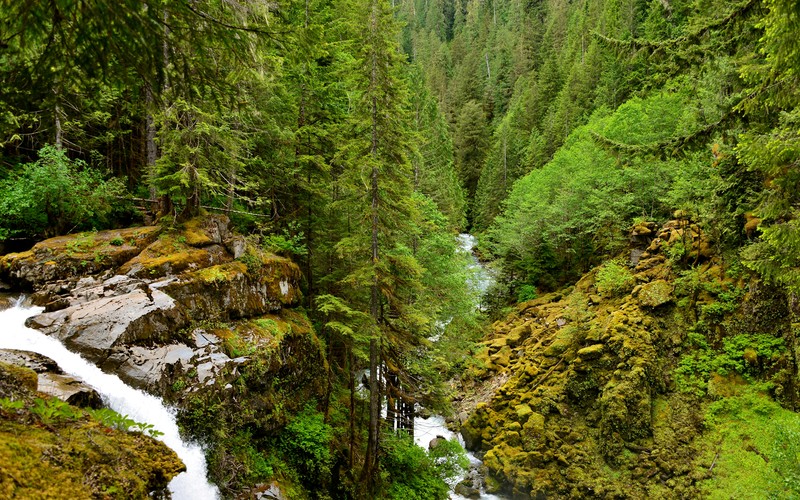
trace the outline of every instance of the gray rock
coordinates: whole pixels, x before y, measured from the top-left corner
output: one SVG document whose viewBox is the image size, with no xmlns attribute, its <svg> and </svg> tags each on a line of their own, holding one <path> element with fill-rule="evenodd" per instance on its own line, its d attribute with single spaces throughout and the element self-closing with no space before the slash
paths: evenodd
<svg viewBox="0 0 800 500">
<path fill-rule="evenodd" d="M 26 351 L 10 349 L 0 349 L 0 362 L 21 366 L 31 369 L 38 374 L 48 372 L 62 374 L 63 372 L 54 360 L 46 356 L 30 351 Z"/>
<path fill-rule="evenodd" d="M 225 245 L 228 251 L 233 255 L 234 259 L 238 259 L 246 253 L 246 241 L 243 237 L 239 236 L 235 236 L 227 241 Z"/>
<path fill-rule="evenodd" d="M 101 408 L 103 404 L 100 395 L 90 386 L 84 383 L 81 379 L 65 374 L 55 361 L 48 357 L 34 352 L 8 349 L 0 349 L 0 361 L 28 368 L 37 373 L 38 377 L 38 391 L 57 398 L 79 407 Z"/>
<path fill-rule="evenodd" d="M 432 450 L 436 448 L 442 444 L 442 443 L 447 441 L 447 440 L 444 436 L 438 435 L 436 437 L 429 442 L 429 447 L 428 445 L 429 450 Z"/>
<path fill-rule="evenodd" d="M 116 352 L 105 361 L 103 369 L 117 373 L 120 378 L 132 386 L 155 392 L 160 392 L 164 385 L 168 383 L 171 376 L 186 369 L 190 365 L 191 359 L 197 354 L 194 350 L 184 344 L 174 344 L 151 348 L 132 346 L 120 352 Z"/>
<path fill-rule="evenodd" d="M 205 347 L 211 345 L 217 345 L 222 341 L 216 335 L 210 334 L 201 329 L 195 329 L 193 333 L 194 343 L 197 348 Z"/>
<path fill-rule="evenodd" d="M 464 497 L 469 498 L 480 498 L 481 494 L 478 488 L 474 487 L 473 483 L 471 479 L 467 479 L 457 484 L 454 490 L 455 493 Z"/>
<path fill-rule="evenodd" d="M 72 405 L 80 407 L 98 409 L 103 407 L 103 403 L 101 397 L 93 388 L 86 384 L 81 380 L 71 376 L 47 372 L 38 374 L 38 390 L 43 393 L 56 397 Z"/>
<path fill-rule="evenodd" d="M 119 344 L 152 341 L 169 338 L 170 333 L 186 325 L 187 320 L 175 304 L 174 300 L 165 293 L 151 287 L 147 291 L 139 289 L 127 294 L 101 298 L 53 312 L 45 313 L 28 319 L 26 325 L 40 330 L 59 339 L 71 349 L 77 351 L 93 361 L 101 361 L 109 355 L 112 348 Z"/>
</svg>

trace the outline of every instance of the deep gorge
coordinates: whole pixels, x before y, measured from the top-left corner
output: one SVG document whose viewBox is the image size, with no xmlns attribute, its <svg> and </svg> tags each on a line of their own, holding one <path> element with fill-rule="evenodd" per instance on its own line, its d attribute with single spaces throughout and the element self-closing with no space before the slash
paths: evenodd
<svg viewBox="0 0 800 500">
<path fill-rule="evenodd" d="M 22 330 L 19 306 L 1 312 L 17 332 L 39 332 L 171 408 L 182 439 L 202 446 L 208 479 L 221 498 L 351 499 L 544 498 L 792 498 L 800 495 L 797 344 L 800 237 L 798 4 L 785 0 L 501 0 L 55 1 L 20 0 L 0 8 L 0 302 L 25 296 L 30 317 Z M 0 364 L 0 497 L 121 498 L 170 497 L 170 481 L 189 465 L 155 437 L 155 428 L 104 407 L 110 400 L 40 355 L 3 350 Z M 418 436 L 431 421 L 447 439 Z M 491 280 L 475 277 L 481 267 L 490 270 Z"/>
</svg>

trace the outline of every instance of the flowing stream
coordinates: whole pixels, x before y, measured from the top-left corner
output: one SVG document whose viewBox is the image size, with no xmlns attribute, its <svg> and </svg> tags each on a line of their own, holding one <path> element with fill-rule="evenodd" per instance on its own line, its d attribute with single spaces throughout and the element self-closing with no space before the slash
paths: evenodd
<svg viewBox="0 0 800 500">
<path fill-rule="evenodd" d="M 164 434 L 158 438 L 174 450 L 188 469 L 174 478 L 168 486 L 174 500 L 215 500 L 220 497 L 217 487 L 208 481 L 205 457 L 201 447 L 193 443 L 188 443 L 181 439 L 173 410 L 167 408 L 159 398 L 128 386 L 117 377 L 103 372 L 93 364 L 68 350 L 57 340 L 25 326 L 25 319 L 40 312 L 43 308 L 25 307 L 19 298 L 13 307 L 0 312 L 0 348 L 32 351 L 54 359 L 64 372 L 81 379 L 96 390 L 109 408 L 136 421 L 153 425 L 154 429 Z"/>
<path fill-rule="evenodd" d="M 447 428 L 444 417 L 436 414 L 428 418 L 415 418 L 414 423 L 414 440 L 416 444 L 427 450 L 430 442 L 438 436 L 444 437 L 449 440 L 457 439 L 463 447 L 464 442 L 460 434 L 454 433 Z M 476 243 L 475 237 L 465 233 L 458 236 L 458 243 L 461 250 L 469 254 L 473 262 L 469 263 L 470 276 L 468 284 L 480 299 L 492 284 L 494 279 L 490 271 L 485 268 L 471 252 Z M 482 463 L 472 452 L 467 451 L 467 457 L 470 462 L 470 470 L 454 480 L 450 487 L 453 488 L 469 474 L 475 474 Z M 487 493 L 481 489 L 479 498 L 485 500 L 501 500 L 505 497 Z M 454 500 L 468 500 L 463 496 L 451 491 L 450 498 Z M 476 308 L 482 309 L 482 303 L 476 303 Z M 442 331 L 447 324 L 443 324 Z"/>
</svg>

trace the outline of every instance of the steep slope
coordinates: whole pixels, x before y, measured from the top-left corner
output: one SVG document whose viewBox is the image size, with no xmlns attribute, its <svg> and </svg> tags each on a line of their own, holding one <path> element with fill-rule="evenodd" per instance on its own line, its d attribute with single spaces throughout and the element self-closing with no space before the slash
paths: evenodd
<svg viewBox="0 0 800 500">
<path fill-rule="evenodd" d="M 575 498 L 593 496 L 612 498 L 684 498 L 716 494 L 730 499 L 744 484 L 749 495 L 797 495 L 798 458 L 781 437 L 800 431 L 800 417 L 775 403 L 793 410 L 797 399 L 795 337 L 786 295 L 742 273 L 711 254 L 706 235 L 688 219 L 677 219 L 656 230 L 655 224 L 640 224 L 632 231 L 630 256 L 594 269 L 573 287 L 521 304 L 505 320 L 495 323 L 476 364 L 465 379 L 471 394 L 461 404 L 473 410 L 460 429 L 469 448 L 482 450 L 495 489 L 505 489 L 522 498 Z"/>
</svg>

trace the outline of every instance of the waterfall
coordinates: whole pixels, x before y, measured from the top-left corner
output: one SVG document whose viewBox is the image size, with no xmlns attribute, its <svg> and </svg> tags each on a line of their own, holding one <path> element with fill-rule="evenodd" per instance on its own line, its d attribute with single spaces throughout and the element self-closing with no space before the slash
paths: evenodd
<svg viewBox="0 0 800 500">
<path fill-rule="evenodd" d="M 154 429 L 164 434 L 158 438 L 174 450 L 188 469 L 174 478 L 168 486 L 174 500 L 215 500 L 220 497 L 217 487 L 207 481 L 205 456 L 201 447 L 193 443 L 188 443 L 181 439 L 175 417 L 175 411 L 165 406 L 159 398 L 128 386 L 114 375 L 104 373 L 98 367 L 66 349 L 59 341 L 23 325 L 27 317 L 40 313 L 42 308 L 24 307 L 20 298 L 12 308 L 0 311 L 0 348 L 32 351 L 53 359 L 64 372 L 81 379 L 99 393 L 108 407 L 136 421 L 153 425 Z"/>
</svg>

